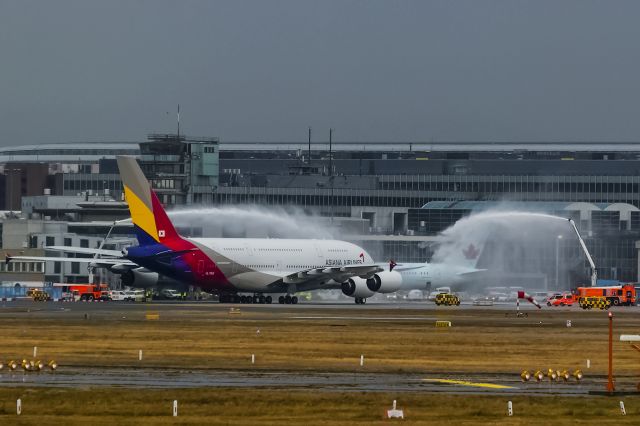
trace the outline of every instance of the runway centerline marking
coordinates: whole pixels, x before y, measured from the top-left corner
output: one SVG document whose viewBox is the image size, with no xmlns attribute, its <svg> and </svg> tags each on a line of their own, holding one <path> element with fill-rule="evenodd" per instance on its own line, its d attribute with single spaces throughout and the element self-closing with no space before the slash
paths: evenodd
<svg viewBox="0 0 640 426">
<path fill-rule="evenodd" d="M 488 383 L 471 382 L 464 380 L 442 379 L 421 379 L 424 381 L 429 382 L 433 382 L 445 384 L 449 384 L 465 386 L 486 388 L 495 389 L 515 389 L 514 387 L 510 386 Z"/>
</svg>

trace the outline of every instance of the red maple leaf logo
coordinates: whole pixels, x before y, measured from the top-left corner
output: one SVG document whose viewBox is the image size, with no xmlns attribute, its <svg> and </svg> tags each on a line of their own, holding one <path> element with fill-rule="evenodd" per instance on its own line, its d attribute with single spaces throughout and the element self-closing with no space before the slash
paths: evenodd
<svg viewBox="0 0 640 426">
<path fill-rule="evenodd" d="M 361 252 L 359 256 L 362 260 L 363 264 L 364 263 L 365 257 L 363 252 Z"/>
<path fill-rule="evenodd" d="M 480 253 L 480 251 L 472 244 L 470 244 L 466 249 L 462 250 L 463 253 L 466 259 L 473 260 L 471 259 L 476 259 Z"/>
</svg>

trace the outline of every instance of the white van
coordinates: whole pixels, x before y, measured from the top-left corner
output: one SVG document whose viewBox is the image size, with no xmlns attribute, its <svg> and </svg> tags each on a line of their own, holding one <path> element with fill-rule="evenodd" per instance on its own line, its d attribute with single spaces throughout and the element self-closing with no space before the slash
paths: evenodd
<svg viewBox="0 0 640 426">
<path fill-rule="evenodd" d="M 124 300 L 128 301 L 137 302 L 143 302 L 146 300 L 144 291 L 142 290 L 129 290 L 124 292 L 125 296 Z"/>
<path fill-rule="evenodd" d="M 117 290 L 113 290 L 109 292 L 109 296 L 112 301 L 122 301 L 126 300 L 126 293 L 125 291 Z"/>
</svg>

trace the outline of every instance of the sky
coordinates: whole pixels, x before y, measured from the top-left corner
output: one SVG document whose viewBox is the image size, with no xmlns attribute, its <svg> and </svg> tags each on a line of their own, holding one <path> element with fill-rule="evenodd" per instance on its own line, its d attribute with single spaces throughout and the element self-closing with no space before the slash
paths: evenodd
<svg viewBox="0 0 640 426">
<path fill-rule="evenodd" d="M 0 9 L 0 146 L 77 141 L 141 141 L 151 132 L 175 132 L 177 103 L 181 109 L 181 132 L 194 136 L 218 136 L 224 141 L 306 141 L 308 125 L 312 127 L 314 141 L 325 141 L 332 126 L 335 141 L 640 141 L 640 50 L 637 45 L 640 38 L 640 1 L 539 0 L 531 1 L 507 0 L 385 0 L 201 0 L 55 0 L 1 0 Z"/>
</svg>

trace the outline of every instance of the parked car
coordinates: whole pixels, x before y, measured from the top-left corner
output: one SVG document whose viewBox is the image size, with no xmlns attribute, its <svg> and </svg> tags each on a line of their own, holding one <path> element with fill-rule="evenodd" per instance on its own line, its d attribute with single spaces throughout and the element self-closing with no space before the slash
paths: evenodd
<svg viewBox="0 0 640 426">
<path fill-rule="evenodd" d="M 109 291 L 109 294 L 110 300 L 115 301 L 125 301 L 127 296 L 125 291 L 119 290 L 111 290 L 113 291 Z"/>
<path fill-rule="evenodd" d="M 144 302 L 146 298 L 145 299 L 145 294 L 143 290 L 127 290 L 129 291 L 125 291 L 125 296 L 124 300 L 128 301 L 137 302 Z"/>
<path fill-rule="evenodd" d="M 569 306 L 573 305 L 576 301 L 572 293 L 565 293 L 564 294 L 556 295 L 552 296 L 547 302 L 547 306 Z"/>
<path fill-rule="evenodd" d="M 171 289 L 162 289 L 160 293 L 162 298 L 167 299 L 173 300 L 181 298 L 181 294 L 175 290 Z"/>
<path fill-rule="evenodd" d="M 488 296 L 495 302 L 506 302 L 509 300 L 509 296 L 505 293 L 492 293 Z"/>
<path fill-rule="evenodd" d="M 489 297 L 485 296 L 486 297 L 480 297 L 473 300 L 473 306 L 493 306 L 493 299 Z"/>
</svg>

